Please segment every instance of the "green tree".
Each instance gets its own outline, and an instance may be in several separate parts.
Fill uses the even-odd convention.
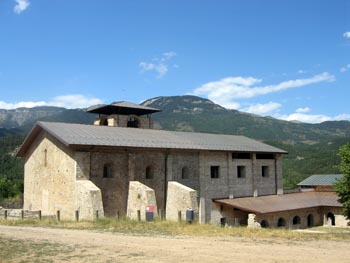
[[[349,143],[342,146],[339,151],[339,155],[341,159],[340,168],[341,173],[342,171],[343,177],[335,182],[334,187],[339,197],[338,201],[343,205],[344,211],[344,216],[348,219],[350,219],[350,145]]]

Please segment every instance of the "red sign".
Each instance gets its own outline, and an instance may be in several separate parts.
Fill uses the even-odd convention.
[[[154,212],[155,206],[150,206],[152,205],[148,206],[147,205],[146,210],[148,212]]]

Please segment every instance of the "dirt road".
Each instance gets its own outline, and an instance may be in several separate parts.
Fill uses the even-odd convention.
[[[42,244],[51,244],[50,254],[48,249],[44,248],[42,253],[35,256],[40,262],[139,262],[267,262],[350,262],[350,244],[346,241],[328,241],[324,240],[306,241],[291,241],[284,239],[260,239],[238,238],[189,237],[177,236],[155,236],[135,235],[107,232],[100,232],[88,230],[80,230],[28,227],[16,227],[0,225],[0,238],[14,240],[18,242],[35,244],[32,249],[24,253],[20,253],[13,259],[5,262],[21,262],[21,260],[31,262],[34,251]],[[51,247],[56,247],[53,253]]]

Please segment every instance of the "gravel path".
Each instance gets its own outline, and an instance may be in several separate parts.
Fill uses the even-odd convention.
[[[57,253],[53,255],[40,255],[40,262],[50,261],[55,262],[97,262],[196,262],[319,262],[350,262],[350,244],[346,241],[329,241],[325,240],[305,241],[291,241],[284,239],[264,239],[230,238],[167,236],[154,236],[136,235],[97,231],[31,227],[17,227],[0,225],[0,237],[21,240],[30,243],[38,243],[42,242],[57,245]],[[25,257],[19,253],[18,257],[14,262],[20,262]],[[65,247],[74,248],[67,251]]]

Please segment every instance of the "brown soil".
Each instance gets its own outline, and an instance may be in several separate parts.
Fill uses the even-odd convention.
[[[17,227],[0,225],[0,237],[6,237],[27,242],[42,242],[56,244],[58,248],[66,247],[74,247],[69,251],[63,250],[60,254],[59,248],[55,255],[40,255],[40,262],[50,261],[55,262],[104,262],[228,262],[335,262],[350,262],[350,245],[348,241],[329,241],[325,240],[291,241],[284,239],[255,239],[231,237],[227,238],[168,236],[153,236],[117,233],[86,230],[78,230],[32,227]],[[14,262],[19,262],[25,258],[20,253]]]

